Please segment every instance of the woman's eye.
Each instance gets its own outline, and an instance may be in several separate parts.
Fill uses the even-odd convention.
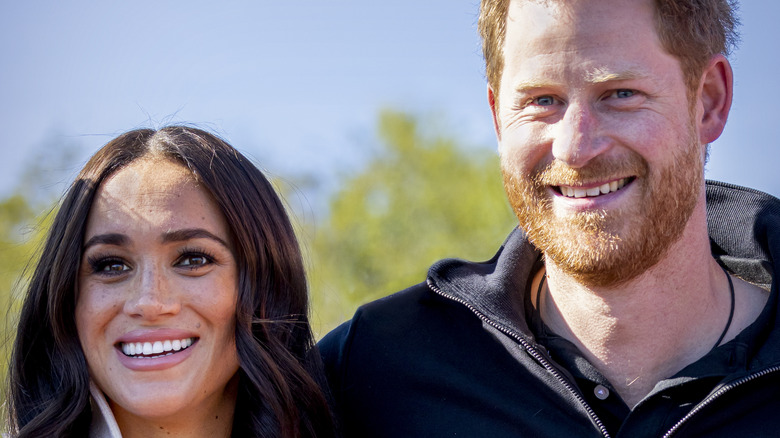
[[[211,259],[207,256],[203,254],[185,254],[180,257],[176,264],[178,266],[193,268],[205,265],[211,263]]]
[[[119,260],[102,260],[92,263],[91,264],[94,272],[100,274],[118,274],[130,270],[129,266],[123,262]]]

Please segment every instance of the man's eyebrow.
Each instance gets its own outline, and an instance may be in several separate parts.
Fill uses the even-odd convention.
[[[598,84],[619,81],[640,79],[646,77],[647,75],[638,70],[630,69],[614,72],[601,68],[597,68],[587,73],[585,80],[591,84]],[[522,94],[534,90],[553,88],[557,85],[553,82],[538,80],[525,80],[514,85],[515,92]]]
[[[532,80],[527,80],[515,84],[514,88],[515,92],[522,94],[530,91],[535,90],[554,87],[552,83],[544,81]]]
[[[117,233],[108,233],[106,234],[96,235],[92,237],[83,245],[83,250],[81,251],[86,251],[89,247],[100,244],[113,245],[119,246],[127,244],[130,241],[126,235]]]
[[[216,241],[230,250],[230,246],[223,239],[204,229],[200,228],[193,228],[191,229],[183,229],[164,233],[161,238],[162,243],[178,242],[192,239],[203,238],[210,239]]]
[[[616,72],[611,72],[605,69],[595,69],[595,70],[588,72],[586,79],[590,84],[596,84],[619,81],[640,79],[646,76],[646,75],[637,70],[630,70],[632,69]]]

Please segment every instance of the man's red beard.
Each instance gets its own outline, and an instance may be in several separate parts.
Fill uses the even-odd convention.
[[[557,160],[525,176],[512,168],[506,157],[502,156],[501,163],[505,190],[522,228],[536,247],[562,270],[584,284],[592,286],[615,286],[635,278],[657,263],[681,235],[697,203],[703,183],[703,167],[701,147],[695,140],[695,133],[690,129],[686,147],[673,157],[664,168],[651,169],[646,161],[634,152],[620,161],[597,156],[584,168],[574,169]],[[590,182],[611,180],[626,175],[636,176],[631,182],[636,196],[631,205],[615,210],[595,210],[556,216],[553,210],[550,187],[562,185],[575,186]]]

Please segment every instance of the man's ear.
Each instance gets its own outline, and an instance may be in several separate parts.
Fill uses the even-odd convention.
[[[733,73],[729,62],[723,55],[717,54],[710,61],[704,71],[698,91],[698,96],[702,111],[697,121],[699,125],[700,142],[708,144],[717,139],[721,134],[725,126],[731,106],[733,94]]]
[[[491,111],[494,125],[494,129],[498,140],[501,141],[501,134],[500,127],[496,97],[492,88],[489,84],[487,88],[487,93],[488,101]]]

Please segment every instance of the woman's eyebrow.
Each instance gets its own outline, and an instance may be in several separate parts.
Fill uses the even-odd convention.
[[[83,246],[83,251],[85,251],[92,246],[99,244],[103,244],[120,246],[128,243],[130,241],[126,235],[117,233],[108,233],[92,236]]]
[[[185,229],[167,232],[162,235],[161,239],[162,243],[179,242],[199,238],[207,238],[216,241],[230,250],[230,246],[223,239],[204,229],[200,228],[193,228],[191,229]]]

